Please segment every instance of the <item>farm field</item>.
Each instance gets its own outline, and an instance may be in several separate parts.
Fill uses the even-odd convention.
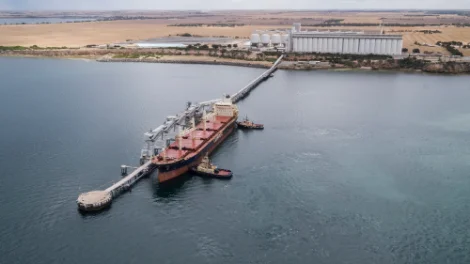
[[[470,23],[470,17],[455,15],[433,15],[417,12],[361,12],[339,11],[332,12],[308,11],[232,11],[195,12],[183,11],[161,12],[156,11],[141,13],[137,13],[153,19],[135,20],[124,20],[82,23],[25,25],[0,25],[0,45],[7,46],[19,45],[28,47],[33,45],[55,47],[78,47],[91,44],[101,44],[122,42],[128,40],[138,41],[153,38],[173,36],[186,33],[205,37],[216,36],[224,36],[242,39],[247,39],[253,31],[271,29],[286,29],[291,27],[293,22],[301,22],[308,29],[333,30],[363,30],[369,32],[379,30],[378,24],[382,21],[383,29],[386,34],[402,34],[405,48],[411,49],[418,48],[422,51],[439,52],[443,54],[449,54],[446,50],[440,47],[433,47],[421,46],[426,43],[433,45],[438,41],[460,41],[464,43],[470,43],[470,27],[458,27],[452,24],[459,23],[463,24]],[[347,25],[351,23],[372,23],[378,25],[370,26]],[[438,30],[442,33],[425,34],[419,30]],[[127,16],[137,15],[130,11],[121,11]],[[464,55],[470,55],[470,50],[462,49]],[[103,12],[91,13],[98,16],[104,16]],[[425,26],[405,26],[411,24],[419,24]],[[0,12],[0,17],[7,15]],[[401,26],[393,26],[396,22]]]

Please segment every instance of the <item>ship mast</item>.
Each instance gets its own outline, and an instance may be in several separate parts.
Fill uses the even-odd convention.
[[[164,161],[166,161],[166,148],[163,148],[161,152],[161,154],[163,158]]]

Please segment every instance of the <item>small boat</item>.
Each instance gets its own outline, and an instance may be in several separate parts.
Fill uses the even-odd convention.
[[[208,156],[205,156],[200,164],[196,167],[191,168],[190,171],[195,174],[199,175],[199,176],[216,178],[221,179],[228,179],[232,178],[233,174],[230,170],[222,169],[210,163]]]
[[[244,117],[246,118],[242,121],[241,122],[237,122],[238,127],[242,128],[253,129],[264,129],[264,125],[262,124],[256,124],[249,120],[248,117]]]

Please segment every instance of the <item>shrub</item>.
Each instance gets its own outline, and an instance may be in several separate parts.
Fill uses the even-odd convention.
[[[407,68],[420,69],[427,64],[426,63],[424,60],[419,60],[413,57],[409,57],[401,60],[398,60],[399,66],[402,68]]]
[[[445,48],[453,55],[459,56],[463,56],[463,54],[457,49],[450,45],[446,45]]]

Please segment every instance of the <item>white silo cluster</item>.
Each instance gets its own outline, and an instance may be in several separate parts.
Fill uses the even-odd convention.
[[[384,33],[375,34],[353,31],[312,31],[302,30],[301,23],[295,23],[291,29],[283,31],[279,30],[257,31],[251,35],[251,46],[256,47],[266,47],[285,48],[286,52],[309,53],[325,53],[348,54],[365,54],[388,55],[400,55],[403,45],[403,39],[402,35],[382,34]]]
[[[254,33],[252,33],[250,38],[251,46],[256,47],[267,47],[272,46],[276,47],[281,46],[286,46],[288,41],[289,41],[289,35],[285,33],[284,32],[281,36],[280,32],[272,31],[258,31]]]
[[[327,31],[302,31],[300,24],[294,24],[289,39],[287,49],[289,52],[304,53],[324,53],[347,54],[365,54],[388,55],[400,55],[402,50],[403,43],[403,39],[402,35],[380,34],[367,34],[363,32],[345,31],[337,31],[333,32]]]

